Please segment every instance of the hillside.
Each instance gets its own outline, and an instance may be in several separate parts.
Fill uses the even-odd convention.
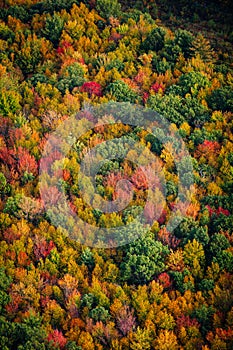
[[[118,350],[233,349],[233,45],[232,6],[230,1],[165,1],[71,0],[0,0],[0,262],[0,350]]]

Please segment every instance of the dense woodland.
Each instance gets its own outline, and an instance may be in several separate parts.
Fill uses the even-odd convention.
[[[66,0],[0,0],[0,275],[0,349],[5,350],[35,350],[54,349],[77,350],[118,350],[233,349],[233,140],[233,33],[230,1],[170,1]],[[91,190],[82,195],[77,180],[82,156],[90,149],[115,137],[133,137],[159,158],[157,166],[163,169],[166,182],[166,199],[159,218],[153,218],[162,197],[158,181],[153,193],[158,199],[157,206],[150,202],[145,208],[146,221],[151,225],[149,231],[142,225],[137,228],[140,238],[128,244],[107,249],[90,247],[70,238],[62,227],[62,221],[66,220],[58,206],[56,216],[59,225],[55,227],[45,209],[46,187],[42,201],[39,189],[39,168],[44,146],[50,134],[71,116],[76,116],[81,126],[93,122],[92,108],[110,101],[124,102],[143,106],[159,113],[169,121],[172,136],[162,143],[155,137],[139,127],[114,122],[114,118],[107,116],[111,122],[109,126],[91,129],[77,141],[65,158],[57,151],[48,154],[47,165],[51,168],[63,161],[63,178],[47,193],[55,208],[59,198],[59,188],[63,188],[76,214],[89,223],[98,227],[122,226],[132,221],[139,207],[144,207],[148,191],[148,182],[142,170],[123,158],[109,160],[100,170],[96,178],[98,194],[93,197],[97,203],[100,197],[109,200],[116,198],[116,183],[123,179],[130,179],[134,189],[133,199],[124,211],[111,214],[103,213],[85,204],[93,194]],[[166,229],[167,220],[176,200],[180,181],[171,151],[176,134],[184,140],[192,161],[194,188],[184,218],[172,233]],[[190,170],[184,158],[182,185],[187,189],[190,184]],[[140,159],[148,155],[145,150]]]

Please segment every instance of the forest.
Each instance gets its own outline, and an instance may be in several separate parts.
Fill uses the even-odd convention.
[[[233,350],[233,27],[232,4],[230,0],[193,1],[149,0],[0,0],[0,349],[5,350],[203,350]]]

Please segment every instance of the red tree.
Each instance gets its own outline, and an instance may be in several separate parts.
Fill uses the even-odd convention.
[[[85,82],[81,87],[80,91],[83,92],[87,92],[90,98],[93,95],[98,96],[102,96],[102,89],[100,84],[96,82]]]
[[[151,87],[152,90],[157,93],[160,91],[158,90],[162,90],[162,92],[164,92],[164,88],[163,85],[159,84],[161,83],[155,82],[157,83],[154,83]]]
[[[49,334],[47,339],[48,339],[49,342],[52,342],[54,347],[60,349],[64,349],[67,342],[66,338],[63,336],[62,332],[61,332],[56,329],[57,330],[54,330]]]
[[[30,173],[34,174],[32,175],[37,175],[38,164],[37,163],[34,157],[35,156],[30,155],[30,154],[27,149],[25,149],[21,147],[19,147],[19,148],[15,155],[18,159],[17,168],[18,166],[18,171],[21,176],[23,176],[25,172]]]
[[[163,273],[161,273],[158,277],[158,281],[164,288],[168,288],[171,287],[171,283],[170,276],[165,272]]]
[[[55,246],[54,242],[52,241],[48,242],[44,239],[46,238],[40,237],[42,238],[37,238],[35,243],[34,246],[34,254],[37,260],[38,260],[41,258],[45,259],[50,253],[51,251]]]

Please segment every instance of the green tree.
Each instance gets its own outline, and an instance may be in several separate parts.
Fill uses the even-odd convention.
[[[20,105],[21,96],[16,92],[11,90],[2,89],[0,93],[0,112],[3,116],[7,116],[11,113],[15,113],[20,110],[21,106]]]
[[[105,92],[113,96],[119,102],[130,102],[134,103],[137,98],[137,94],[124,82],[120,80],[118,80],[109,84],[106,89]]]
[[[183,246],[188,243],[189,240],[193,240],[194,239],[200,243],[204,246],[205,246],[209,243],[208,228],[205,226],[200,226],[199,222],[189,217],[185,217],[175,230],[174,233],[178,238],[182,239],[181,244]]]
[[[164,271],[165,267],[165,257],[169,252],[167,246],[163,246],[161,242],[156,241],[151,233],[147,233],[145,236],[141,237],[134,242],[129,245],[122,263],[120,267],[122,279],[132,284],[143,284],[147,282],[155,275]]]
[[[174,43],[180,47],[185,58],[189,58],[191,55],[191,49],[194,38],[194,37],[191,32],[179,28],[175,33]]]
[[[188,278],[189,278],[191,274],[189,270],[186,267],[183,272],[178,271],[171,271],[170,273],[174,281],[176,288],[180,293],[184,293],[185,291],[190,290],[194,292],[195,290],[194,284],[190,280],[186,281],[184,280]]]
[[[42,327],[42,317],[31,315],[29,317],[24,319],[22,323],[17,324],[15,332],[16,344],[21,344],[17,346],[17,350],[30,350],[34,349],[39,350],[44,350],[46,349],[45,340],[46,334]]]
[[[121,14],[121,6],[118,0],[96,0],[96,8],[99,13],[101,17],[106,18],[104,19],[109,20],[110,17],[119,17]]]
[[[46,333],[42,326],[42,317],[37,316],[30,314],[30,316],[23,319],[22,323],[14,322],[9,322],[4,318],[0,316],[0,341],[1,349],[8,350],[8,349],[25,350],[52,350],[49,346],[46,341]]]
[[[22,195],[18,194],[17,194],[13,197],[8,197],[6,204],[5,203],[4,213],[8,213],[8,214],[17,216],[17,214],[20,208],[19,209],[19,204],[22,198]]]
[[[82,350],[82,347],[75,344],[77,343],[74,341],[68,341],[66,345],[66,350]]]
[[[214,234],[211,238],[210,242],[209,249],[210,252],[213,257],[215,256],[222,251],[230,247],[230,244],[227,238],[222,234],[218,233],[219,234]]]
[[[95,321],[101,321],[105,322],[109,317],[109,312],[104,307],[100,306],[95,308],[90,311],[89,316]]]
[[[5,318],[6,317],[0,316],[0,348],[4,350],[8,350],[13,349],[13,344],[14,338],[13,340],[13,335],[15,332],[16,323],[10,322]]]
[[[97,306],[97,299],[93,293],[87,293],[89,294],[84,294],[81,301],[81,308],[86,307],[89,309],[90,309]]]
[[[46,43],[44,38],[40,39],[34,34],[33,35],[29,35],[25,37],[23,35],[21,39],[22,42],[21,47],[18,48],[15,54],[15,59],[16,63],[20,68],[25,75],[32,73],[36,73],[35,72],[41,61],[43,57],[41,51],[42,45],[45,45]]]
[[[166,58],[165,57],[161,58],[162,57],[158,54],[153,54],[152,61],[152,66],[153,68],[157,73],[162,74],[166,73],[167,70],[171,70],[172,66],[171,62],[168,62]]]
[[[0,313],[3,314],[3,311],[5,306],[10,300],[9,294],[7,291],[8,287],[9,289],[10,284],[12,281],[11,277],[7,276],[3,267],[1,267],[0,270]]]
[[[15,35],[14,31],[9,28],[6,24],[2,22],[1,24],[0,22],[0,35],[2,40],[9,40],[7,41],[12,42],[15,37]]]
[[[25,6],[22,5],[24,4],[22,4],[18,5],[10,6],[10,7],[7,12],[7,16],[11,16],[15,18],[17,18],[23,22],[25,22],[29,20],[29,14]]]
[[[192,126],[200,127],[207,121],[209,120],[210,116],[208,109],[204,106],[195,98],[189,96],[183,97],[171,93],[163,96],[159,94],[153,95],[150,96],[147,102],[147,106],[152,109],[159,113],[172,122],[179,126],[186,121]]]
[[[225,87],[222,87],[213,91],[212,94],[207,97],[207,102],[210,108],[214,110],[220,110],[224,112],[227,111],[233,111],[233,92],[232,87],[228,86],[223,86]]]
[[[190,94],[195,97],[197,97],[198,93],[199,92],[201,88],[205,88],[211,85],[208,79],[208,78],[199,72],[191,71],[191,72],[181,75],[181,76],[177,85],[172,85],[170,89],[167,91],[185,97],[185,95],[189,93]]]
[[[164,47],[165,41],[165,33],[166,33],[164,29],[160,27],[156,27],[158,28],[154,28],[151,32],[150,31],[146,38],[142,43],[141,46],[141,50],[147,52],[151,51],[155,51],[155,52],[159,51]]]
[[[198,308],[194,310],[191,314],[192,317],[197,319],[197,320],[201,325],[201,331],[204,336],[212,327],[213,318],[212,318],[214,311],[212,306],[209,306],[203,305]]]
[[[220,267],[221,270],[225,270],[230,273],[233,271],[233,255],[230,251],[226,251],[224,250],[220,252],[213,258],[213,262],[218,263]]]
[[[198,286],[200,290],[204,292],[207,291],[207,292],[214,289],[215,284],[213,279],[203,279],[199,284]]]
[[[177,44],[176,45],[175,41],[170,39],[166,42],[162,51],[161,52],[161,56],[166,59],[169,63],[170,64],[170,68],[174,68],[174,66],[178,58],[182,52],[182,51],[181,47]]]
[[[63,30],[64,24],[64,19],[59,14],[55,14],[52,16],[50,15],[46,18],[45,27],[42,32],[45,37],[49,40],[57,47],[59,42],[60,37]]]
[[[86,248],[82,253],[81,255],[81,259],[84,264],[91,270],[93,270],[93,269],[95,265],[95,261],[92,251],[91,252],[90,248]]]
[[[56,85],[57,89],[63,93],[64,94],[67,90],[71,92],[75,86],[76,87],[82,86],[85,80],[84,77],[84,71],[82,67],[79,63],[75,62],[64,69],[61,74],[58,82]]]

